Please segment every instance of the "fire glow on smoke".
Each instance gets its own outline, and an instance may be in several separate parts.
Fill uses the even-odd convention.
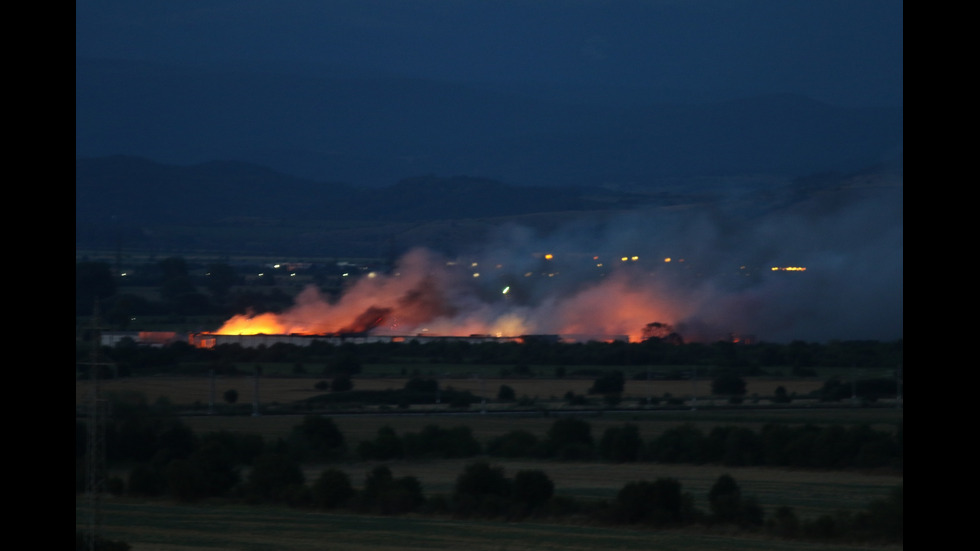
[[[294,305],[284,312],[234,316],[214,333],[240,335],[263,334],[291,334],[310,335],[370,332],[377,334],[405,335],[422,333],[451,336],[485,335],[511,337],[533,334],[626,335],[633,341],[641,340],[644,326],[653,322],[669,323],[683,314],[683,310],[665,298],[654,279],[640,285],[628,271],[613,272],[570,290],[552,280],[520,298],[516,287],[499,281],[508,279],[502,273],[496,280],[491,272],[476,278],[426,250],[414,250],[405,255],[391,274],[360,278],[340,296],[331,301],[315,287],[308,287],[298,295]]]
[[[641,341],[654,323],[678,333],[685,342],[727,340],[736,335],[774,342],[902,338],[903,326],[903,260],[902,187],[857,188],[848,194],[815,194],[811,201],[752,217],[712,208],[699,212],[656,210],[618,214],[614,219],[561,226],[550,233],[519,227],[500,227],[454,262],[424,249],[409,251],[390,273],[356,279],[338,296],[327,296],[313,286],[302,291],[290,308],[278,314],[236,315],[214,333],[229,335],[276,334],[322,335],[369,332],[374,335],[404,336],[419,335],[518,337],[528,335],[628,336],[631,341]]]

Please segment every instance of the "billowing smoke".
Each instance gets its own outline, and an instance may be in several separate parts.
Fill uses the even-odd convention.
[[[334,300],[311,287],[299,295],[293,307],[279,315],[230,320],[223,332],[330,333],[368,330],[382,334],[485,335],[555,334],[600,337],[624,335],[638,341],[649,323],[669,325],[687,341],[750,337],[771,342],[901,338],[903,329],[903,209],[901,185],[880,188],[839,190],[768,211],[752,211],[731,202],[729,207],[637,210],[611,217],[583,219],[546,233],[519,226],[500,227],[492,239],[452,259],[424,249],[414,249],[402,257],[392,273],[362,278]],[[260,323],[276,323],[260,331],[242,330],[236,323]]]

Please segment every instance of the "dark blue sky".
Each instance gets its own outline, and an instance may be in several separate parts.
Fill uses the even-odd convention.
[[[324,65],[372,74],[394,74],[474,82],[535,82],[570,86],[641,87],[654,99],[718,99],[762,93],[795,93],[840,106],[902,105],[903,98],[903,2],[890,0],[491,0],[345,0],[313,1],[169,0],[165,2],[122,2],[106,0],[76,1],[76,56],[155,61],[210,67],[283,68],[311,70]]]
[[[709,289],[704,324],[753,312],[754,333],[771,338],[891,338],[902,335],[903,3],[895,0],[175,0],[148,2],[81,0],[76,2],[76,159],[125,154],[177,165],[226,160],[252,163],[307,180],[379,187],[420,175],[469,175],[517,185],[574,185],[732,196],[731,214],[713,205],[684,225],[643,212],[606,237],[609,251],[638,239],[656,259],[677,250],[706,262],[718,256],[719,274],[743,263],[810,266],[807,279],[779,288]],[[897,160],[898,172],[862,177],[873,184],[839,195],[814,194],[814,203],[745,223],[746,213],[758,213],[743,202],[813,174],[854,173]],[[800,197],[807,196],[807,180],[800,181]],[[566,240],[565,227],[554,238]]]

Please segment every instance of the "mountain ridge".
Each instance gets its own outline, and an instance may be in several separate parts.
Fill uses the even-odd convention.
[[[107,249],[125,245],[145,249],[288,252],[299,254],[328,250],[347,255],[379,255],[396,239],[403,247],[418,245],[453,250],[507,223],[550,230],[576,220],[610,218],[641,209],[662,210],[731,208],[747,218],[775,209],[784,209],[822,194],[840,198],[862,192],[859,187],[901,180],[886,167],[869,168],[865,173],[816,175],[798,181],[738,183],[737,190],[706,187],[647,189],[632,187],[542,187],[513,185],[482,177],[425,175],[402,179],[384,188],[361,187],[331,182],[318,182],[283,174],[264,166],[234,161],[213,161],[185,166],[171,165],[132,156],[116,156],[76,160],[76,249]]]

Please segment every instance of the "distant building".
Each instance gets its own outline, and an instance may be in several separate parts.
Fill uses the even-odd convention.
[[[113,347],[125,341],[131,341],[138,345],[159,347],[177,342],[187,342],[187,337],[181,334],[175,332],[155,331],[132,331],[130,332],[102,332],[100,341],[103,346]]]

